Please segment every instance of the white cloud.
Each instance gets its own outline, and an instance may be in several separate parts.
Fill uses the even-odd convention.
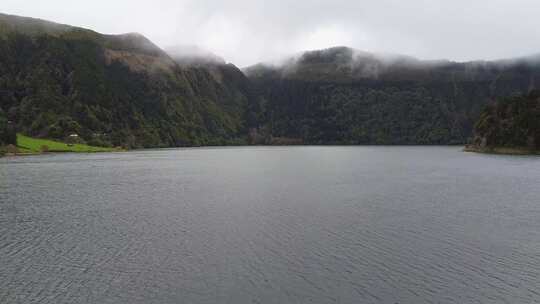
[[[338,26],[332,25],[333,26],[319,27],[314,29],[314,31],[305,33],[303,37],[299,37],[295,44],[295,51],[310,50],[314,50],[324,48],[330,45],[336,45],[334,46],[343,45],[350,45],[355,43],[355,39],[351,35],[351,33],[342,28]],[[360,37],[356,37],[357,39]],[[366,40],[364,36],[364,40]]]
[[[242,66],[280,57],[306,49],[324,48],[339,45],[347,45],[364,50],[379,52],[402,53],[428,59],[443,58],[458,60],[487,59],[517,56],[540,52],[540,19],[536,16],[540,8],[540,2],[533,0],[407,0],[298,0],[294,1],[238,0],[223,1],[213,0],[106,0],[81,1],[67,0],[3,0],[0,9],[4,12],[47,19],[59,22],[86,27],[105,33],[140,32],[164,47],[178,44],[185,45],[194,44],[208,49],[229,61]]]

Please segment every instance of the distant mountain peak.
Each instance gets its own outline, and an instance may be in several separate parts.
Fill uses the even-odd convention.
[[[446,81],[453,78],[453,73],[472,80],[488,75],[482,71],[488,71],[488,74],[494,73],[498,70],[519,65],[529,66],[534,65],[540,65],[540,56],[537,55],[504,60],[488,61],[455,62],[447,60],[421,60],[411,56],[391,53],[374,53],[343,46],[338,46],[325,49],[307,51],[288,58],[276,64],[261,63],[245,68],[244,72],[251,78],[284,78],[314,81],[342,81],[346,82],[364,80],[426,81],[432,81],[444,79]]]
[[[109,42],[107,47],[120,50],[128,51],[132,51],[154,56],[161,57],[168,57],[165,51],[164,51],[145,36],[139,33],[131,32],[133,33],[129,33],[117,35],[104,35],[108,38]]]
[[[166,53],[140,33],[130,33],[118,35],[108,35],[81,28],[68,26],[37,19],[5,15],[0,16],[0,138],[8,126],[8,120],[13,122],[17,131],[38,137],[45,137],[63,140],[72,134],[78,134],[82,140],[98,145],[136,147],[159,147],[193,145],[225,144],[231,142],[243,142],[247,125],[244,115],[250,95],[249,82],[240,71],[231,65],[217,65],[208,67],[182,68]],[[1,138],[0,143],[11,143]]]
[[[124,63],[131,69],[135,71],[153,71],[157,69],[169,71],[175,64],[171,58],[161,49],[142,34],[135,32],[117,35],[101,34],[91,30],[57,23],[34,18],[16,16],[12,15],[0,14],[0,38],[4,35],[11,33],[18,33],[30,36],[53,36],[59,38],[70,40],[86,40],[98,44],[102,47],[106,59],[108,63],[119,61]]]
[[[279,64],[258,64],[245,69],[246,74],[252,77],[257,77],[271,74],[283,77],[288,77],[306,79],[322,79],[326,78],[339,79],[377,79],[388,70],[396,67],[415,68],[422,65],[422,61],[410,56],[394,54],[380,53],[375,53],[359,50],[344,46],[338,46],[324,49],[307,51],[291,57],[283,61]]]

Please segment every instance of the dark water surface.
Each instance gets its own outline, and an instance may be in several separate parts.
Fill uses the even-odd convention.
[[[540,158],[484,155],[461,152],[459,147],[300,147],[260,148],[187,149],[105,154],[68,154],[0,159],[0,303],[391,303],[540,303]]]

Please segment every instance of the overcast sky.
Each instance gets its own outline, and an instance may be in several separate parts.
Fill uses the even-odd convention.
[[[313,0],[282,1],[278,0],[240,0],[236,1],[198,0],[155,0],[151,1],[127,0],[1,0],[0,12],[35,17],[88,28],[104,33],[140,32],[164,48],[176,45],[196,45],[223,57],[228,61],[243,67],[262,61],[274,60],[305,50],[325,48],[333,46],[344,45],[367,51],[405,54],[424,59],[438,59],[443,58],[460,61],[480,59],[492,59],[512,57],[540,52],[540,0],[335,0],[331,1]]]

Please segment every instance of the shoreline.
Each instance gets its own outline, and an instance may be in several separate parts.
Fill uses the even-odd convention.
[[[76,154],[86,154],[107,153],[114,153],[127,152],[132,150],[111,150],[109,151],[59,151],[37,152],[19,152],[15,153],[11,152],[3,154],[0,154],[0,158],[3,157],[12,157],[33,156],[42,155],[63,154],[67,154],[71,153]]]
[[[138,148],[136,149],[125,149],[103,148],[105,150],[91,150],[81,151],[63,150],[33,151],[27,150],[23,147],[18,147],[24,150],[15,153],[13,152],[7,152],[3,154],[0,154],[0,157],[34,156],[38,155],[55,154],[64,154],[68,153],[83,154],[108,153],[135,152],[135,151],[156,150],[185,149],[201,149],[224,148],[246,148],[250,147],[254,148],[291,147],[388,147],[465,147],[461,144],[441,144],[437,145],[425,144],[424,145],[418,144],[401,144],[397,145],[393,144],[327,144],[304,144],[298,145],[294,144],[290,145],[251,145],[205,145],[189,146],[167,147]]]
[[[540,156],[540,150],[531,150],[527,148],[517,147],[489,147],[483,148],[471,145],[465,145],[462,151],[465,152],[500,155],[533,156]],[[146,150],[148,149],[124,149],[104,148],[103,150],[85,151],[62,150],[38,151],[22,151],[14,153],[10,152],[0,153],[0,158],[5,157],[32,156],[51,154],[63,154],[67,153],[84,154],[107,153],[113,153]],[[304,145],[247,145],[201,146],[179,147],[156,148],[159,149],[192,148],[219,147],[281,147],[292,146],[296,147],[301,146],[385,146],[389,147],[396,146],[424,146],[428,147],[439,146],[463,146],[461,145],[381,145],[337,145],[333,144],[327,145]],[[154,150],[155,148],[150,148],[147,150]]]
[[[467,145],[463,150],[465,152],[481,153],[486,154],[508,155],[525,156],[530,155],[535,156],[533,155],[540,156],[540,150],[533,150],[523,147],[486,147],[484,148],[476,146],[471,145]]]
[[[90,153],[113,152],[122,152],[127,150],[119,147],[104,147],[92,146],[81,143],[68,143],[55,140],[29,137],[19,133],[17,135],[17,141],[16,145],[0,146],[0,157],[6,157],[27,156],[40,155],[52,153]]]

